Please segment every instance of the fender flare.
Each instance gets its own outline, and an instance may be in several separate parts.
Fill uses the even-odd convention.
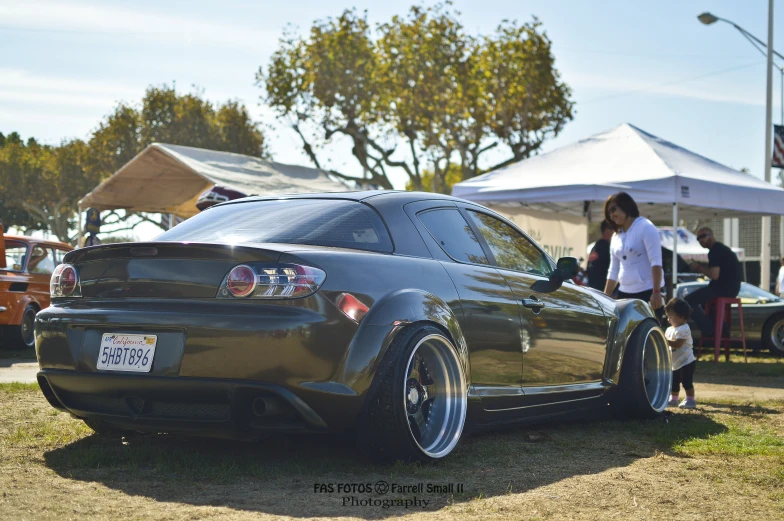
[[[648,304],[635,298],[616,301],[615,312],[615,323],[608,341],[608,354],[605,369],[605,380],[615,384],[619,383],[620,372],[629,339],[635,330],[647,319],[656,319]]]
[[[31,304],[38,309],[39,312],[42,308],[39,302],[33,297],[29,295],[24,295],[18,302],[16,306],[13,314],[11,319],[8,324],[11,325],[20,325],[21,323],[24,312],[27,306]]]
[[[373,381],[375,375],[387,352],[390,345],[402,330],[418,323],[428,323],[441,329],[457,349],[457,353],[464,366],[467,382],[470,382],[470,373],[467,344],[454,312],[441,298],[428,292],[416,289],[405,289],[389,294],[378,301],[364,318],[345,354],[336,381],[350,388],[357,394],[366,393]]]

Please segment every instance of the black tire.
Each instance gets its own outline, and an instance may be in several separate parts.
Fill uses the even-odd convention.
[[[773,356],[784,357],[784,314],[778,314],[771,317],[766,321],[762,331],[762,338],[763,344],[770,352]]]
[[[125,430],[114,427],[102,420],[91,418],[83,418],[83,422],[97,434],[101,437],[109,439],[121,439],[124,437],[134,436],[137,432],[133,431]]]
[[[670,352],[663,333],[654,319],[645,319],[634,331],[628,340],[622,363],[619,383],[613,405],[616,413],[621,416],[632,418],[654,418],[663,412],[666,407],[670,394],[672,382],[671,359]]]
[[[467,385],[462,362],[453,344],[440,329],[430,325],[415,325],[397,335],[390,346],[374,378],[364,410],[359,419],[358,428],[359,441],[368,456],[375,461],[386,463],[397,461],[432,461],[440,459],[451,453],[462,435],[467,407]]]
[[[10,348],[35,348],[35,337],[33,328],[35,316],[37,313],[37,308],[32,305],[28,305],[25,309],[20,326],[8,326],[7,333],[7,346]]]

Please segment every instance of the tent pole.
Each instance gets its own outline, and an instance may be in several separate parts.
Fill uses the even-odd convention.
[[[780,215],[779,218],[780,221],[779,226],[779,261],[784,257],[784,215]]]
[[[78,220],[77,218],[78,228],[77,243],[76,247],[79,248],[82,246],[83,237],[82,216],[82,212],[83,212],[81,203],[77,203]]]
[[[673,297],[675,293],[675,288],[677,284],[678,262],[677,250],[678,242],[678,201],[673,204],[673,240],[672,263],[672,288],[673,288],[671,297]]]

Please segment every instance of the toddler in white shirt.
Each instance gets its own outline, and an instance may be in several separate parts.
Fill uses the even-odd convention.
[[[673,298],[665,305],[665,313],[671,326],[667,328],[665,335],[667,342],[671,349],[673,374],[671,396],[668,406],[675,406],[686,409],[696,409],[695,393],[693,383],[693,378],[696,366],[696,359],[693,352],[693,341],[688,322],[691,311],[689,304],[681,299]],[[681,382],[686,392],[686,398],[679,404],[678,402]]]

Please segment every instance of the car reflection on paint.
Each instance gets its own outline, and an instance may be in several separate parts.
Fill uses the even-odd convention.
[[[117,437],[132,431],[167,432],[254,440],[269,432],[355,431],[361,446],[378,460],[436,460],[451,453],[465,431],[613,408],[621,413],[645,417],[662,413],[668,400],[671,378],[669,349],[648,305],[638,300],[613,301],[602,294],[567,281],[577,272],[577,259],[563,258],[556,262],[510,221],[481,206],[451,197],[428,193],[380,191],[245,199],[214,206],[147,243],[105,245],[70,253],[52,277],[53,305],[39,314],[35,327],[41,389],[52,406],[69,411],[100,434]]]

